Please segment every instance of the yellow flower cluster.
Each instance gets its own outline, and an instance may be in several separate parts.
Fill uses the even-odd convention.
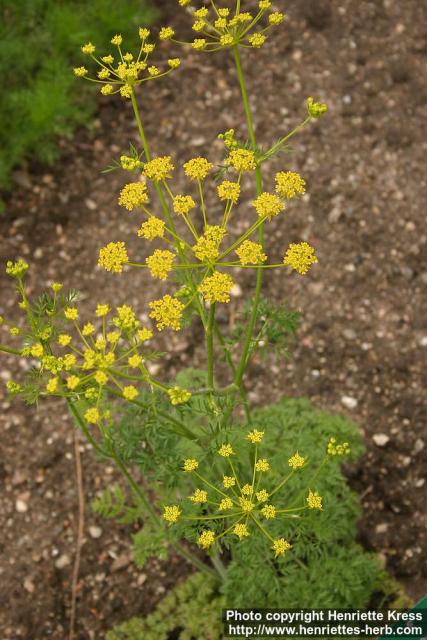
[[[228,181],[224,181],[217,187],[218,197],[222,200],[229,201],[234,204],[238,202],[240,194],[241,189],[239,183]]]
[[[348,442],[345,442],[341,444],[337,444],[336,438],[332,437],[329,442],[327,446],[327,451],[328,455],[335,456],[339,456],[348,455],[350,452],[350,448]]]
[[[123,97],[129,99],[134,95],[134,87],[144,82],[164,76],[180,66],[180,58],[169,59],[167,69],[162,71],[155,65],[149,64],[148,59],[155,49],[155,44],[148,42],[150,31],[141,27],[139,34],[141,41],[139,52],[135,55],[130,52],[123,53],[121,48],[123,41],[121,34],[117,34],[111,39],[111,44],[117,47],[117,62],[112,54],[103,55],[99,58],[95,57],[96,47],[90,42],[81,47],[82,53],[92,58],[99,67],[96,78],[89,77],[87,68],[83,66],[73,68],[75,76],[96,82],[101,83],[100,93],[106,96],[119,93]],[[160,33],[160,41],[169,39],[175,34],[171,28],[163,28]]]
[[[225,162],[239,173],[248,172],[254,171],[257,166],[255,155],[253,151],[246,149],[236,149],[231,151],[228,157]]]
[[[160,238],[164,237],[165,229],[165,225],[164,221],[154,216],[150,216],[149,220],[142,224],[140,228],[137,233],[138,236],[144,238],[148,240],[153,240],[158,237]]]
[[[118,202],[119,205],[124,207],[130,211],[133,211],[135,208],[140,207],[148,203],[149,201],[146,184],[140,182],[127,184],[121,191],[120,196]]]
[[[163,298],[150,302],[149,306],[151,310],[150,317],[156,321],[158,331],[161,331],[167,327],[169,327],[177,331],[181,328],[181,320],[184,309],[184,305],[176,298],[166,294]]]
[[[225,7],[218,8],[214,6],[212,11],[206,7],[202,7],[193,11],[194,22],[192,28],[194,32],[201,33],[204,37],[195,39],[188,43],[193,49],[213,52],[238,45],[245,46],[260,47],[265,43],[269,29],[279,25],[285,20],[285,14],[275,11],[268,13],[272,3],[268,0],[258,0],[258,12],[240,11],[240,4],[234,12]],[[168,27],[161,30],[161,39],[171,39],[174,35],[173,29]],[[191,0],[179,0],[179,5],[185,7],[189,5]],[[254,31],[265,18],[267,16],[266,25],[262,25],[262,31]]]
[[[305,191],[305,186],[306,184],[302,177],[297,173],[293,172],[280,172],[275,175],[276,187],[276,191],[282,198],[291,199],[298,195],[304,195]]]
[[[230,302],[230,292],[234,283],[230,275],[216,271],[210,276],[206,277],[198,287],[198,290],[203,296],[206,301],[212,304],[217,302],[222,303],[226,303]]]
[[[196,203],[192,197],[188,195],[176,195],[173,200],[173,208],[175,213],[182,215],[187,215],[192,209],[196,207]]]
[[[172,405],[178,405],[186,403],[191,398],[192,394],[187,390],[181,388],[176,386],[168,390],[168,394]]]
[[[184,172],[186,176],[193,180],[205,180],[213,166],[208,160],[202,157],[198,157],[190,160],[184,164]]]
[[[199,237],[196,244],[192,248],[195,255],[202,262],[214,263],[217,259],[219,255],[219,247],[226,232],[224,228],[217,225],[207,225],[204,235]]]
[[[263,192],[252,202],[252,206],[256,209],[259,217],[269,219],[279,214],[283,211],[285,207],[282,201],[277,195],[266,192]]]
[[[174,165],[172,164],[172,160],[170,156],[161,156],[163,157],[158,157],[146,163],[144,166],[143,172],[147,177],[155,182],[160,182],[170,178],[172,173],[174,169]]]
[[[123,265],[129,261],[125,243],[121,241],[119,242],[111,242],[99,251],[99,256],[98,265],[102,267],[107,271],[111,272],[120,273],[123,271]]]
[[[240,261],[243,266],[247,265],[254,264],[254,265],[263,263],[267,258],[263,251],[262,245],[249,240],[245,240],[236,250],[236,254],[239,256]]]
[[[290,266],[295,270],[302,275],[305,275],[308,271],[311,265],[317,263],[318,259],[314,254],[314,248],[305,242],[297,244],[291,244],[287,250],[282,263],[286,266]]]
[[[173,268],[173,263],[176,256],[175,254],[167,250],[156,249],[152,255],[146,258],[146,263],[149,269],[152,276],[159,279],[164,280],[166,279]]]

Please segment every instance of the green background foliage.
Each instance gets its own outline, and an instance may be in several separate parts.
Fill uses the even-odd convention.
[[[136,40],[138,26],[150,24],[157,14],[146,0],[129,0],[122,2],[111,0],[60,0],[0,0],[0,70],[3,86],[0,102],[0,188],[10,187],[10,172],[24,157],[32,157],[44,162],[52,162],[58,155],[57,136],[69,136],[77,125],[88,122],[94,107],[93,89],[80,80],[80,89],[76,91],[72,67],[84,64],[85,60],[79,49],[81,44],[89,40],[100,47],[108,49],[109,40],[117,31]]]

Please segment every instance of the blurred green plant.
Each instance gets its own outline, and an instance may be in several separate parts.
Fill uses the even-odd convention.
[[[76,48],[90,36],[94,41],[105,40],[106,35],[121,31],[129,36],[135,33],[141,23],[150,24],[158,14],[147,0],[129,0],[124,3],[118,3],[113,0],[94,0],[87,2],[80,0],[64,0],[60,2],[52,0],[0,0],[0,72],[3,79],[4,88],[0,102],[0,189],[7,189],[11,185],[10,172],[26,157],[32,157],[46,163],[51,163],[58,157],[59,149],[57,142],[58,136],[70,136],[76,126],[88,121],[94,109],[93,99],[88,99],[89,89],[75,91],[72,70],[72,61]]]

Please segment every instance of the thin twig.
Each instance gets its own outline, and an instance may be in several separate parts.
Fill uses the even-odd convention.
[[[76,613],[77,587],[79,573],[84,531],[84,497],[81,461],[78,432],[75,428],[73,431],[76,483],[78,498],[78,525],[77,532],[76,549],[72,580],[71,595],[70,627],[69,630],[69,640],[74,640],[75,636]]]

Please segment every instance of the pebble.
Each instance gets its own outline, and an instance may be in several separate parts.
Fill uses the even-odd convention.
[[[388,528],[388,523],[379,523],[375,528],[375,532],[378,534],[383,534],[387,532]]]
[[[413,452],[415,455],[419,453],[423,450],[425,445],[424,442],[421,438],[418,438],[415,442]]]
[[[348,340],[354,340],[357,338],[357,334],[356,333],[353,329],[349,328],[347,328],[342,331],[342,336]]]
[[[419,341],[419,345],[422,347],[427,347],[427,336],[423,336]]]
[[[65,568],[66,566],[70,565],[71,561],[70,557],[68,555],[64,554],[63,553],[55,562],[55,567],[59,569]]]
[[[89,533],[92,538],[96,539],[100,538],[103,532],[101,528],[97,526],[90,526],[89,529]]]
[[[355,398],[350,396],[342,396],[341,401],[341,402],[345,407],[349,409],[353,409],[357,407],[359,401]]]
[[[374,442],[377,446],[382,447],[386,445],[390,440],[389,436],[385,434],[381,433],[373,434],[372,438]]]
[[[16,511],[20,513],[25,513],[28,511],[28,507],[27,500],[26,500],[22,497],[17,499],[15,505],[16,507]]]
[[[35,587],[33,581],[32,582],[31,578],[27,577],[24,581],[23,585],[25,590],[30,593],[34,593],[35,589]]]

